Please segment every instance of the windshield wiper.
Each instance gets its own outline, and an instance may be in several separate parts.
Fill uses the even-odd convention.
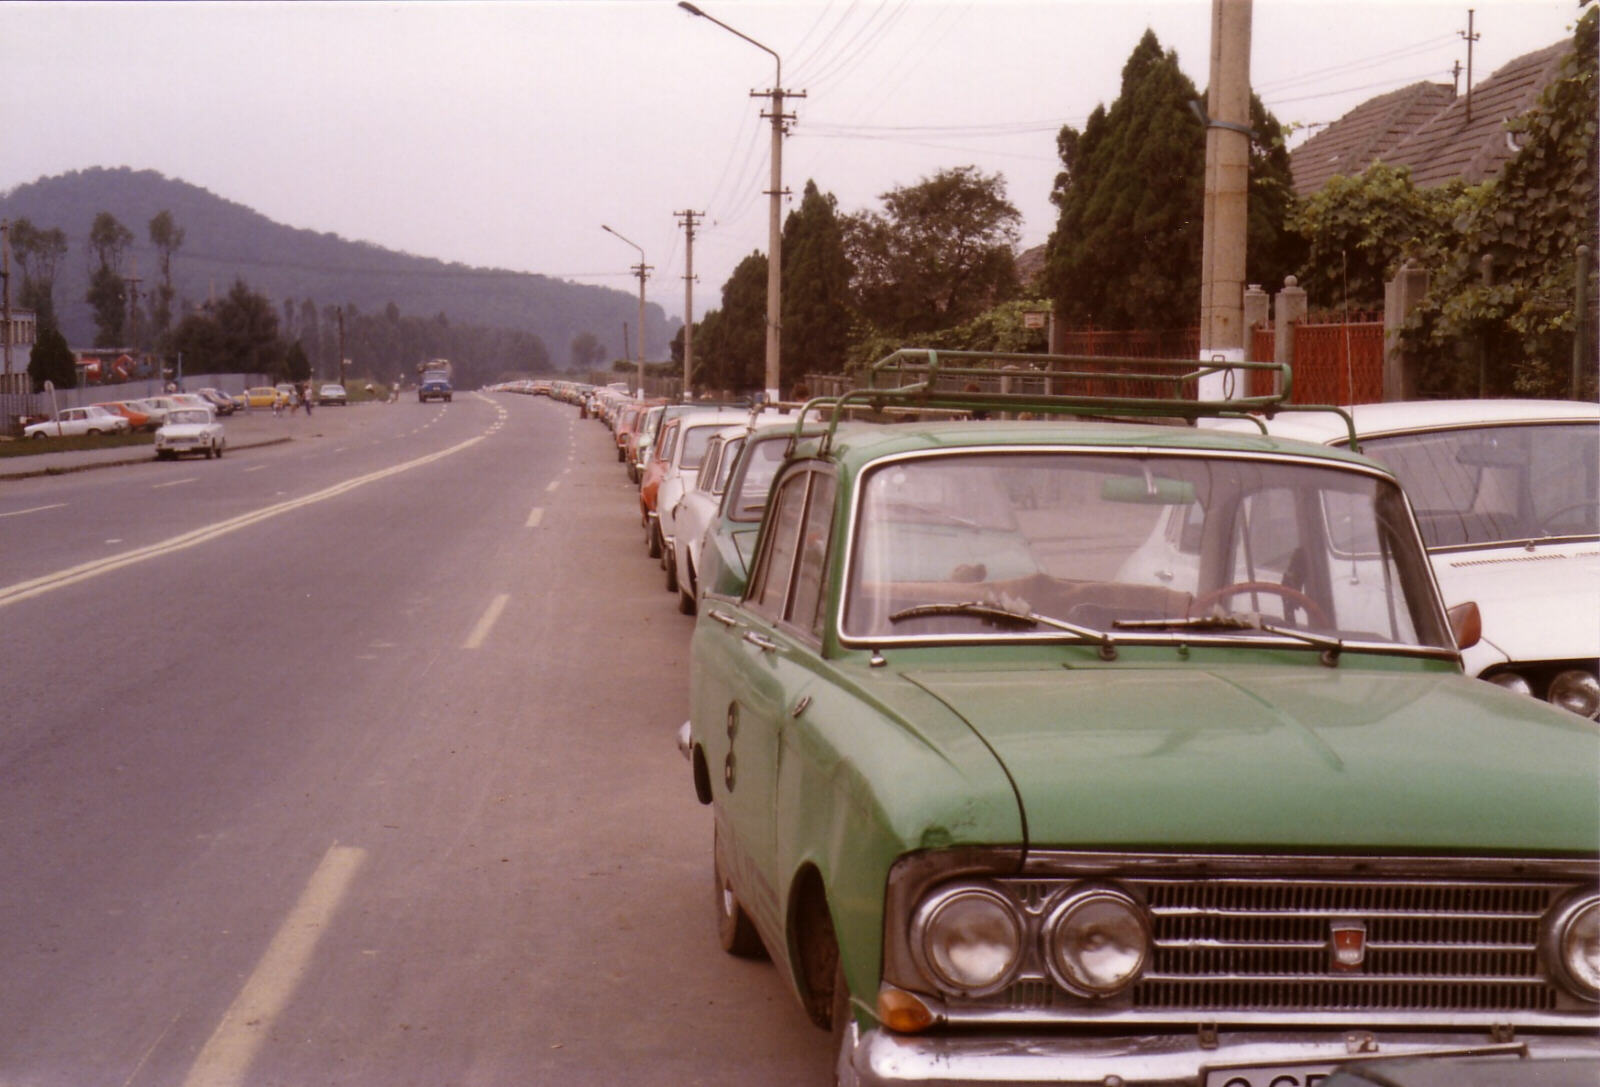
[[[1258,616],[1232,613],[1195,617],[1136,620],[1118,620],[1113,624],[1117,629],[1132,630],[1256,630],[1298,640],[1323,650],[1320,661],[1330,667],[1336,667],[1343,650],[1342,641],[1336,638],[1280,626],[1267,622]]]
[[[1102,659],[1113,660],[1116,656],[1115,642],[1109,633],[1029,611],[1014,611],[991,602],[978,601],[928,603],[902,609],[887,616],[891,622],[927,616],[948,615],[969,615],[1000,623],[1012,623],[1025,626],[1047,626],[1098,644]]]

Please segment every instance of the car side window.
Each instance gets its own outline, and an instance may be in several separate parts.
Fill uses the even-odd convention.
[[[821,472],[812,472],[806,513],[800,538],[800,548],[789,608],[786,615],[788,622],[819,637],[822,633],[828,548],[831,535],[835,487],[833,477]]]
[[[792,472],[773,496],[769,530],[746,601],[756,611],[774,620],[783,618],[795,556],[799,546],[799,533],[803,518],[809,472]]]

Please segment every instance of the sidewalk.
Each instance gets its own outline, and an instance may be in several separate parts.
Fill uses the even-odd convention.
[[[344,435],[368,412],[382,405],[352,405],[344,407],[320,407],[309,417],[303,412],[276,416],[267,408],[239,412],[219,420],[224,425],[227,452],[278,444],[291,441]],[[18,479],[154,461],[153,447],[143,445],[14,456],[0,459],[0,480]]]

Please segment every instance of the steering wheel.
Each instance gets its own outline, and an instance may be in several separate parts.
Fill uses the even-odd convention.
[[[1586,501],[1580,501],[1569,504],[1544,515],[1539,520],[1538,526],[1541,531],[1549,532],[1551,526],[1560,524],[1563,517],[1570,513],[1577,512],[1592,513],[1595,508],[1592,502]]]
[[[1210,606],[1226,598],[1248,592],[1265,592],[1279,596],[1288,604],[1300,606],[1307,614],[1308,620],[1314,626],[1331,628],[1332,623],[1325,610],[1313,599],[1301,591],[1276,582],[1264,581],[1245,581],[1229,584],[1199,595],[1192,599],[1187,610],[1188,615],[1209,610]],[[1284,618],[1289,619],[1287,607]]]

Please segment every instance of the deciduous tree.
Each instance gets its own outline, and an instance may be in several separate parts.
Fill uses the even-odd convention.
[[[121,346],[124,342],[128,310],[126,289],[122,274],[123,257],[134,239],[134,235],[109,212],[101,211],[93,220],[87,243],[87,251],[90,258],[90,284],[85,298],[91,307],[96,328],[95,345],[102,347]]]
[[[162,210],[148,222],[149,239],[158,251],[160,278],[152,294],[153,299],[152,314],[155,333],[159,336],[165,333],[171,325],[172,307],[175,296],[171,268],[173,255],[183,244],[186,232],[177,225],[170,211]]]
[[[985,175],[972,166],[943,170],[913,186],[897,188],[881,195],[884,212],[863,212],[845,219],[845,251],[853,267],[852,292],[856,311],[873,327],[890,335],[911,336],[957,325],[1014,296],[1018,289],[1013,249],[1019,238],[1020,213],[1007,199],[1003,175]]]

